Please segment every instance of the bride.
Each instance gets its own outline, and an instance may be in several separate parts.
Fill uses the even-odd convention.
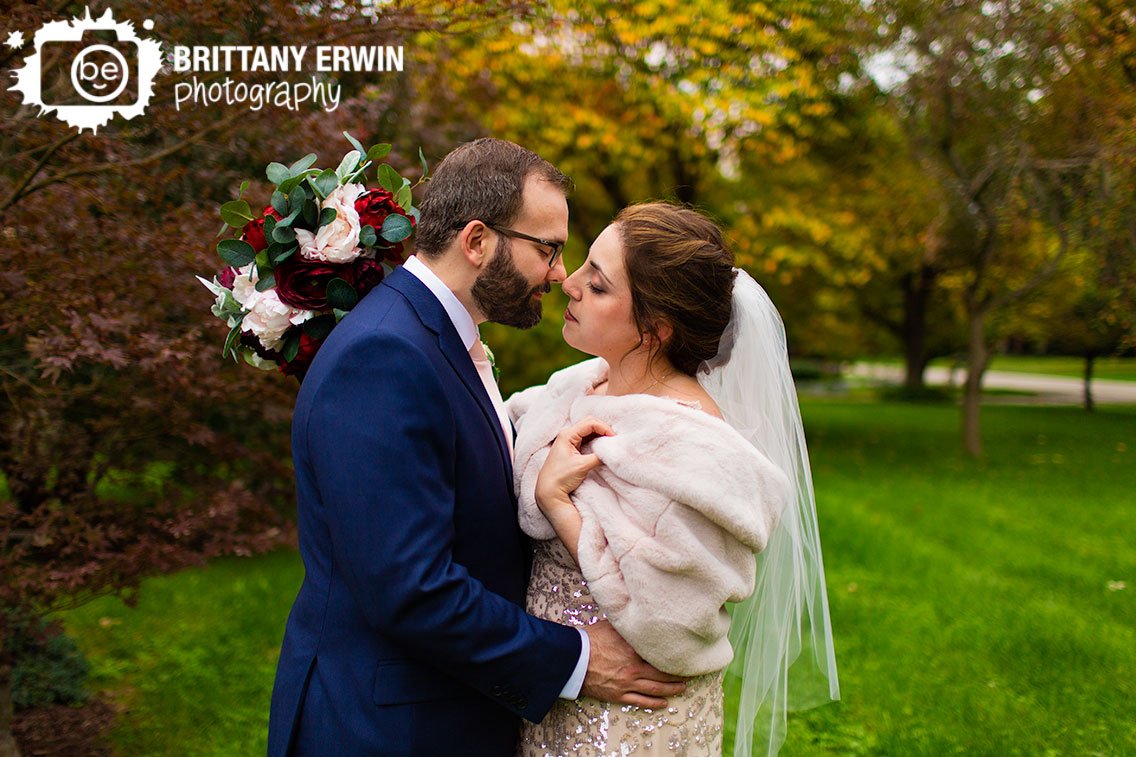
[[[785,738],[786,712],[839,698],[808,458],[779,315],[760,286],[736,267],[718,226],[696,211],[665,203],[626,207],[595,241],[583,266],[562,284],[570,299],[563,332],[567,344],[597,357],[555,373],[546,384],[514,394],[507,404],[517,431],[515,469],[521,527],[537,542],[527,600],[530,614],[578,627],[608,620],[647,662],[666,672],[689,678],[686,690],[658,710],[631,694],[622,705],[586,698],[559,701],[540,724],[524,723],[519,751],[523,755],[721,754],[725,727],[724,688],[738,691],[734,754],[775,753]]]

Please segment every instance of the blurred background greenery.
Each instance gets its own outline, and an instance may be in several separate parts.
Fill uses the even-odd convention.
[[[412,2],[207,0],[181,7],[126,0],[109,4],[119,19],[154,20],[153,35],[168,45],[404,45],[403,72],[316,74],[344,89],[339,108],[175,107],[172,90],[194,74],[163,71],[146,115],[81,134],[4,91],[0,155],[0,475],[0,756],[13,750],[11,726],[28,753],[241,754],[262,751],[268,692],[284,619],[302,572],[295,552],[288,429],[295,381],[218,360],[225,327],[209,314],[210,297],[192,277],[216,271],[217,207],[252,178],[246,198],[268,204],[263,166],[317,151],[321,165],[335,165],[349,146],[340,133],[396,146],[390,160],[413,180],[420,146],[432,165],[457,144],[484,134],[516,140],[572,175],[570,269],[621,206],[658,197],[693,204],[723,224],[741,265],[766,287],[783,314],[811,441],[844,702],[795,719],[786,748],[793,753],[1123,753],[1132,751],[1132,602],[1133,413],[1092,399],[1097,378],[1130,383],[1136,375],[1136,17],[1126,0],[1004,0],[928,3],[905,0],[650,0],[613,4],[593,0]],[[560,341],[564,295],[552,293],[541,325],[527,333],[487,325],[505,395],[581,358]],[[0,68],[20,67],[43,23],[82,13],[81,3],[8,3]],[[1083,387],[1064,408],[1026,389],[982,389],[987,368],[1081,378]],[[865,360],[895,368],[897,384],[881,395],[862,375]],[[958,379],[946,390],[928,379],[938,367],[956,368]],[[280,74],[197,74],[263,84]]]

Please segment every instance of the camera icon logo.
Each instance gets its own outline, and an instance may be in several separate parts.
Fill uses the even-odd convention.
[[[81,130],[89,129],[95,132],[118,114],[129,120],[143,113],[153,93],[153,80],[162,65],[161,43],[154,40],[138,37],[131,22],[116,22],[109,8],[99,19],[92,18],[88,7],[84,16],[67,21],[47,23],[34,36],[35,53],[28,58],[24,67],[14,71],[18,82],[10,88],[23,94],[24,103],[40,106],[40,115],[54,112],[59,119]],[[149,31],[154,26],[148,19],[142,26]]]

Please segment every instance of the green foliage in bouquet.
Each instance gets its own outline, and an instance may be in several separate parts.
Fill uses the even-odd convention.
[[[343,132],[352,147],[334,170],[316,167],[317,155],[309,154],[289,165],[273,162],[266,167],[266,178],[275,185],[269,204],[258,215],[243,196],[250,182],[242,182],[237,198],[220,206],[223,224],[219,237],[234,229],[236,234],[217,243],[218,254],[227,267],[211,282],[198,278],[217,297],[211,311],[229,325],[221,356],[241,357],[256,367],[270,368],[277,364],[282,372],[301,376],[334,326],[395,266],[405,261],[404,251],[417,223],[418,211],[413,205],[413,188],[428,179],[428,166],[421,150],[422,175],[415,185],[382,159],[390,154],[391,144],[381,143],[367,149],[347,132]],[[377,186],[367,189],[367,171],[373,167]]]

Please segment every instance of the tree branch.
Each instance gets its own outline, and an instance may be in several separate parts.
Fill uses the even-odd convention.
[[[181,141],[146,156],[124,161],[99,163],[71,169],[47,177],[33,184],[21,193],[15,193],[0,206],[0,217],[18,201],[45,187],[79,176],[95,174],[148,164],[169,156],[199,141],[212,132],[229,125],[247,115],[242,111],[237,111],[232,114],[186,138]]]
[[[76,131],[58,140],[47,149],[32,169],[4,202],[0,206],[0,215],[19,200],[25,190],[33,179],[43,168],[48,161],[59,149],[73,141],[81,135],[81,131]]]

